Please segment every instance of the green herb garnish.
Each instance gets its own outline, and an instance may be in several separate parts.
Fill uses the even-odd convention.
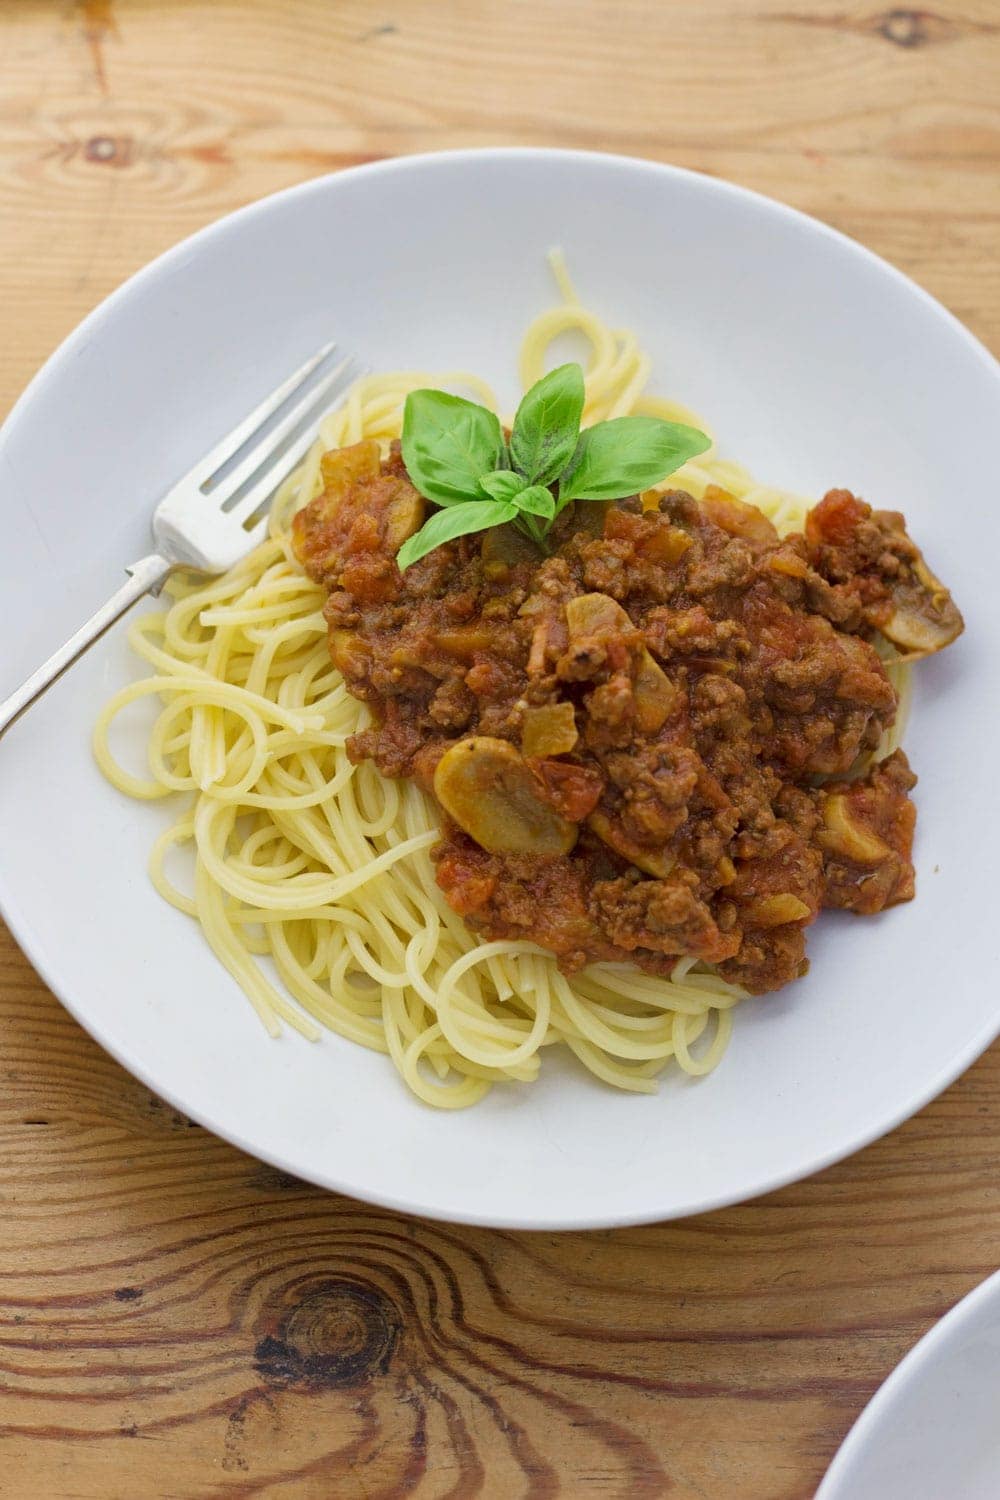
[[[585,381],[580,364],[567,363],[547,374],[526,393],[517,410],[508,445],[496,415],[483,406],[437,390],[417,390],[406,398],[402,437],[403,458],[412,484],[440,509],[400,549],[396,560],[402,570],[448,540],[510,522],[544,549],[553,520],[572,501],[611,501],[651,487],[710,446],[710,438],[696,429],[647,416],[630,416],[603,422],[581,431]]]

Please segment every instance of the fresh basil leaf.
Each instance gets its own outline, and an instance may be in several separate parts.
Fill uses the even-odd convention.
[[[571,500],[611,500],[639,492],[660,482],[681,465],[709,448],[712,442],[706,435],[691,427],[641,415],[616,418],[583,430],[572,462],[560,480],[559,507]]]
[[[522,491],[528,487],[527,482],[522,476],[506,468],[478,476],[477,486],[480,491],[495,500],[512,500]]]
[[[553,370],[533,385],[524,396],[516,413],[510,439],[510,451],[514,466],[533,484],[547,484],[554,480],[572,459],[577,445],[584,402],[584,380],[582,368],[578,363],[568,363]]]
[[[551,520],[555,513],[555,499],[549,489],[540,485],[534,485],[523,489],[512,497],[512,502],[518,511]]]
[[[442,544],[463,535],[472,534],[514,519],[518,512],[510,502],[500,500],[479,500],[453,504],[434,513],[414,536],[410,537],[399,550],[396,560],[399,567],[403,570]]]
[[[442,391],[425,389],[412,392],[406,397],[402,434],[402,455],[411,481],[421,493],[438,504],[448,506],[467,501],[477,494],[477,481],[480,475],[496,468],[504,449],[503,433],[497,416],[482,406]]]

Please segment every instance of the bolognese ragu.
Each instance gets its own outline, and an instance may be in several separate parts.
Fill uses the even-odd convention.
[[[183,793],[185,806],[155,843],[150,870],[160,894],[192,917],[274,1034],[282,1018],[310,1037],[320,1024],[391,1056],[407,1083],[426,1102],[453,1107],[475,1102],[497,1081],[533,1081],[545,1047],[562,1043],[600,1079],[643,1092],[672,1058],[687,1072],[707,1072],[723,1053],[737,1000],[773,989],[805,972],[805,930],[824,906],[867,914],[912,897],[913,776],[900,745],[909,662],[949,643],[963,627],[957,609],[894,513],[878,511],[843,489],[815,504],[758,484],[711,450],[686,461],[664,484],[611,501],[559,500],[556,481],[535,486],[538,521],[502,524],[442,542],[400,569],[398,551],[437,511],[408,474],[399,440],[404,400],[412,390],[460,387],[494,410],[493,394],[472,376],[368,376],[324,423],[312,454],[275,499],[268,540],[219,580],[171,579],[172,604],[133,623],[130,641],[154,672],[120,691],[100,716],[94,739],[99,765],[121,790],[144,799]],[[650,365],[631,332],[608,328],[580,305],[559,259],[553,261],[565,300],[529,327],[520,366],[526,389],[542,376],[553,338],[572,331],[589,342],[582,426],[635,414],[703,427],[686,409],[644,394]],[[125,772],[108,748],[110,720],[128,703],[151,694],[163,702],[149,738],[150,780]],[[193,850],[193,888],[186,894],[167,875],[167,854],[176,843]],[[497,495],[525,489],[502,442]]]

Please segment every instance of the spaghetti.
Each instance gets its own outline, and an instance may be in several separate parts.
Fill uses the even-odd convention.
[[[278,1036],[283,1021],[313,1040],[323,1027],[389,1056],[411,1090],[429,1104],[454,1108],[477,1102],[497,1081],[531,1082],[538,1076],[543,1048],[563,1043],[594,1075],[619,1088],[651,1093],[657,1075],[672,1059],[687,1074],[705,1074],[720,1060],[731,1031],[731,1010],[744,993],[688,958],[679,960],[667,982],[621,964],[596,963],[569,979],[549,952],[525,941],[481,942],[450,907],[436,882],[429,852],[440,836],[437,808],[414,784],[383,779],[370,763],[352,764],[345,742],[366,724],[366,708],[349,694],[328,653],[323,591],[305,576],[290,548],[290,516],[322,490],[322,452],[373,437],[385,443],[398,435],[405,395],[424,385],[460,387],[495,408],[491,390],[470,374],[407,372],[363,378],[325,421],[305,463],[281,488],[272,507],[269,538],[225,575],[208,583],[181,573],[168,582],[169,607],[137,618],[128,640],[153,672],[119,691],[98,716],[93,743],[99,767],[116,787],[137,799],[184,798],[184,805],[153,845],[149,871],[159,894],[198,921],[212,950],[244,990],[270,1034]],[[608,327],[580,304],[560,256],[552,259],[563,302],[533,321],[522,344],[520,370],[526,388],[543,373],[551,342],[570,331],[589,343],[584,424],[636,412],[706,427],[683,406],[644,394],[651,366],[632,332]],[[761,509],[782,533],[802,527],[808,501],[759,484],[740,466],[717,457],[713,449],[671,476],[670,484],[700,498],[710,483]],[[117,762],[108,742],[111,723],[125,707],[150,696],[163,704],[148,739],[149,779],[132,775]],[[193,852],[193,889],[183,892],[168,873],[168,858],[178,844]],[[888,753],[899,739],[903,706],[879,753]],[[905,687],[905,666],[889,665],[897,691]]]

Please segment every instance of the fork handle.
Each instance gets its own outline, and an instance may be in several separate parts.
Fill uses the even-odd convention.
[[[157,554],[151,554],[126,568],[127,581],[80,629],[8,697],[0,702],[0,736],[95,642],[128,610],[147,593],[158,590],[176,564]]]

